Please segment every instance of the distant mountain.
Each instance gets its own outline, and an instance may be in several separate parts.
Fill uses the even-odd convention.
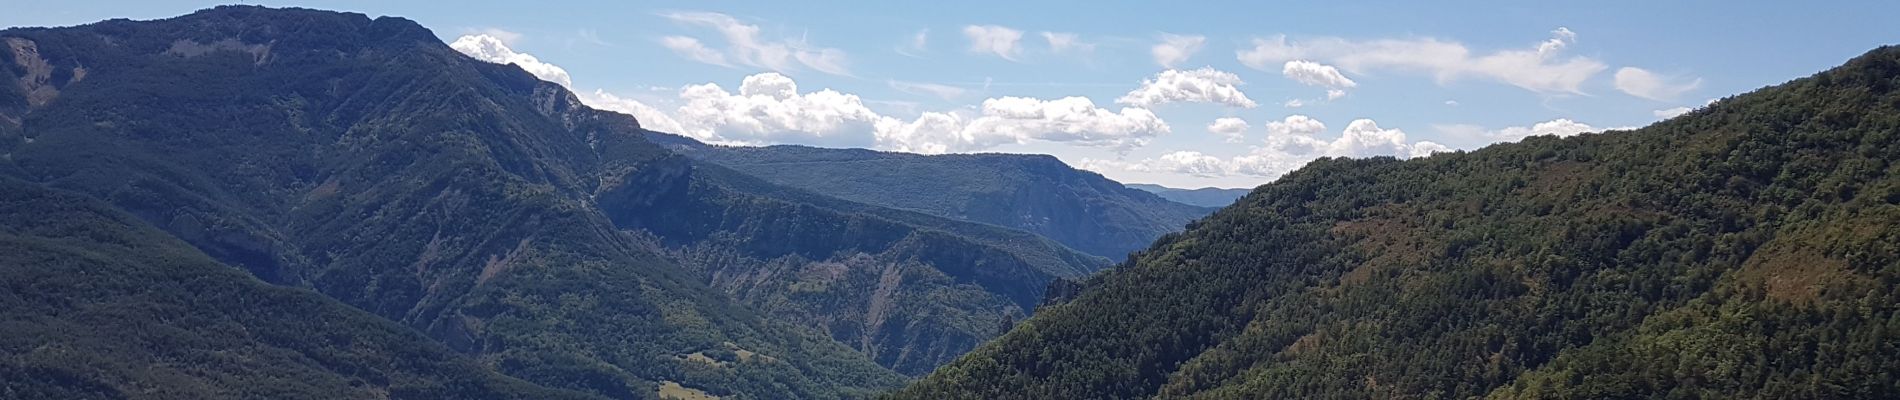
[[[1151,193],[1131,189],[1094,173],[1075,169],[1048,155],[986,154],[925,155],[854,149],[835,149],[800,146],[733,147],[708,145],[678,135],[651,133],[651,140],[686,156],[718,164],[775,183],[862,203],[915,211],[948,218],[992,224],[1034,233],[1087,253],[1118,260],[1166,233],[1175,232],[1214,209],[1169,201]]]
[[[1109,265],[1106,259],[1079,253],[1035,235],[993,226],[855,203],[771,184],[741,173],[667,154],[628,169],[631,176],[616,179],[639,183],[636,199],[624,199],[615,194],[600,197],[600,205],[620,226],[646,238],[656,251],[701,274],[713,286],[777,319],[812,326],[900,373],[922,375],[968,351],[1023,318],[1043,299],[1045,288],[1059,279],[1078,279]],[[648,146],[635,135],[603,137],[602,146]],[[669,188],[656,197],[645,197],[652,188]]]
[[[85,271],[86,280],[61,283],[60,298],[89,299],[160,320],[88,318],[43,288],[8,280],[0,300],[26,303],[46,321],[68,318],[96,335],[52,343],[58,332],[12,324],[7,362],[45,379],[7,380],[6,393],[106,393],[105,384],[129,397],[325,398],[366,397],[455,398],[465,384],[470,397],[534,397],[563,388],[611,398],[651,398],[663,388],[722,396],[821,398],[860,397],[901,384],[904,378],[820,333],[772,318],[708,285],[704,277],[652,247],[603,208],[691,196],[687,185],[653,186],[645,179],[678,175],[684,160],[644,141],[631,117],[582,108],[566,90],[512,66],[481,63],[456,52],[410,20],[311,10],[222,7],[162,21],[116,20],[69,28],[19,28],[0,32],[0,124],[0,175],[98,200],[267,283],[309,289],[390,322],[325,310],[322,302],[304,299],[309,311],[293,312],[247,293],[275,293],[218,275],[190,276],[210,265],[149,276],[137,265],[94,270],[75,263],[117,259],[99,248],[164,248],[148,239],[64,232],[26,207],[0,208],[26,232],[65,238],[64,253],[0,264],[0,273],[16,276],[44,270]],[[1010,285],[1036,285],[1036,269],[967,264],[937,287],[975,288],[989,272],[1009,276]],[[87,365],[65,371],[106,370],[104,378],[43,371],[33,361],[10,359],[30,351]],[[163,334],[187,349],[119,349],[118,331]],[[211,296],[171,298],[123,294],[119,282],[151,280],[152,292]],[[458,369],[476,365],[544,388],[508,389],[511,380]],[[874,239],[897,241],[915,232],[890,228]],[[174,383],[199,382],[173,396],[157,390]],[[718,215],[725,210],[679,209],[677,215]],[[925,247],[976,259],[988,253]]]
[[[1735,97],[1642,129],[1562,138],[1543,136],[1477,150],[1400,161],[1389,158],[1319,159],[1088,281],[1067,302],[1047,307],[1015,329],[891,397],[907,399],[1173,398],[1471,398],[1514,399],[1735,398],[1892,398],[1898,392],[1894,373],[1900,366],[1900,167],[1900,48],[1886,46],[1819,75]]]
[[[1232,204],[1241,197],[1249,193],[1252,189],[1230,189],[1207,187],[1196,189],[1181,189],[1149,184],[1126,184],[1126,187],[1147,191],[1158,195],[1166,199],[1180,203],[1205,207],[1225,207]]]

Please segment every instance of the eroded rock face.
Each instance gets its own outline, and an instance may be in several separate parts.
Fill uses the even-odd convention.
[[[200,56],[220,51],[237,51],[251,54],[255,64],[262,65],[269,60],[271,46],[267,44],[247,44],[235,39],[228,38],[219,41],[204,43],[181,39],[173,42],[172,46],[163,54],[187,58]]]
[[[54,66],[47,60],[41,56],[36,44],[32,41],[24,38],[11,37],[3,39],[16,64],[26,72],[19,77],[17,83],[25,95],[30,107],[38,108],[59,95],[59,91],[52,81]],[[74,76],[84,76],[80,74]]]

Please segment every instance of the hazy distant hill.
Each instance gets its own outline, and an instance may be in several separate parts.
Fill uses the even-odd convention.
[[[1106,398],[1892,398],[1900,391],[1900,221],[1900,47],[1875,50],[1832,71],[1732,98],[1647,128],[1566,138],[1538,137],[1478,150],[1400,161],[1389,158],[1318,160],[1140,253],[1130,262],[1087,282],[1084,290],[894,396],[919,399]]]
[[[835,149],[800,146],[733,147],[708,145],[676,135],[654,133],[652,140],[687,156],[719,164],[776,183],[853,201],[1014,228],[1041,235],[1083,252],[1118,260],[1131,251],[1146,247],[1163,234],[1180,230],[1189,222],[1211,212],[1212,208],[1177,203],[1144,191],[1129,189],[1096,173],[1074,169],[1048,155],[988,154],[925,155],[854,149]]]
[[[1228,206],[1251,191],[1251,189],[1230,189],[1207,187],[1196,189],[1181,189],[1149,184],[1126,184],[1127,187],[1151,192],[1171,201],[1198,206],[1219,208]]]

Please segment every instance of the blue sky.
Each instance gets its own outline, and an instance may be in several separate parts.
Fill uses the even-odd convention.
[[[1707,101],[1812,74],[1883,44],[1900,42],[1900,1],[1846,1],[1817,6],[1787,2],[1370,2],[1351,4],[1188,3],[963,1],[959,2],[630,2],[602,1],[454,4],[382,1],[263,2],[411,18],[476,57],[518,63],[549,80],[563,81],[591,105],[635,114],[648,126],[728,144],[792,143],[923,152],[1009,152],[1050,154],[1118,180],[1184,187],[1251,187],[1320,156],[1417,156],[1450,149],[1472,149],[1533,134],[1558,134],[1641,126]],[[183,14],[215,4],[186,1],[4,1],[0,26],[60,26],[113,18],[153,19]]]

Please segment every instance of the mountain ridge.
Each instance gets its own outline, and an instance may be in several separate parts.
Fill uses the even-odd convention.
[[[942,217],[989,224],[1034,233],[1089,254],[1116,260],[1214,209],[1178,203],[1147,192],[1129,189],[1096,173],[1071,168],[1053,156],[995,153],[926,155],[858,149],[835,149],[790,145],[750,147],[708,145],[683,136],[653,131],[647,136],[667,149],[743,172],[777,184],[799,188],[857,202],[926,213]]]

